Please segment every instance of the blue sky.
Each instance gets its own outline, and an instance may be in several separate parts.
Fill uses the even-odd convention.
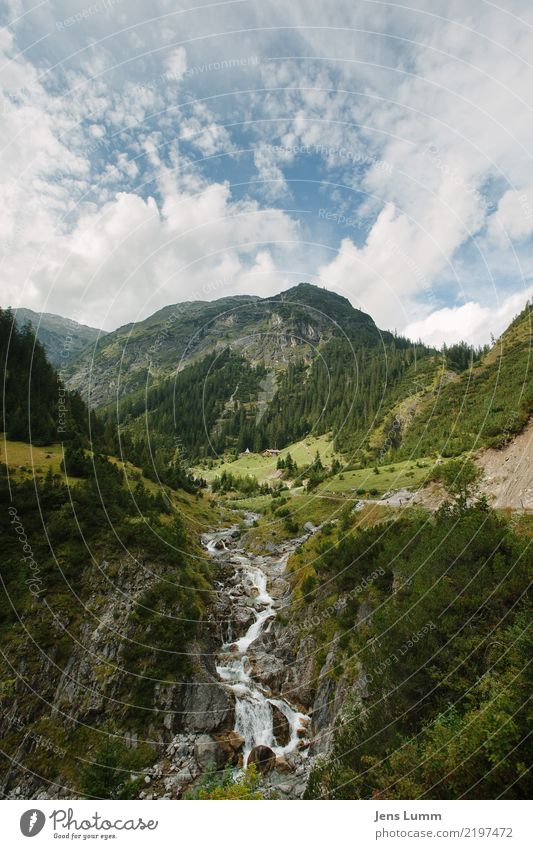
[[[2,183],[2,302],[63,314],[106,329],[143,318],[170,302],[248,293],[266,296],[303,280],[324,284],[371,314],[379,325],[437,344],[463,338],[479,344],[502,331],[532,292],[533,181],[532,156],[533,71],[530,63],[533,10],[520,0],[497,7],[483,0],[400,4],[372,0],[317,2],[196,2],[186,8],[169,0],[56,0],[38,3],[9,0],[0,36]]]

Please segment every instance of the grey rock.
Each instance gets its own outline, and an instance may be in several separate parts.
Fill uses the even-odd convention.
[[[273,730],[277,745],[280,746],[286,746],[290,740],[290,728],[289,723],[286,717],[276,705],[272,704],[271,706],[273,715]]]
[[[186,686],[181,708],[184,728],[189,731],[208,732],[233,728],[235,706],[233,694],[211,675],[204,671],[199,680],[194,681]]]
[[[245,630],[254,622],[256,617],[253,609],[248,606],[236,606],[232,616],[234,627],[240,632]]]
[[[199,767],[204,770],[210,767],[214,767],[217,769],[223,767],[227,759],[227,754],[222,746],[208,735],[200,735],[197,740],[195,746],[195,758]]]
[[[285,675],[285,664],[281,659],[273,655],[262,653],[257,653],[249,658],[250,664],[254,679],[268,686],[274,692],[279,692]]]

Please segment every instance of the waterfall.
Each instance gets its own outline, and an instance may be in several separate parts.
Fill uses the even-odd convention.
[[[243,760],[244,766],[252,749],[258,745],[269,746],[279,757],[301,748],[302,757],[306,755],[304,739],[309,717],[295,708],[285,699],[254,679],[253,670],[254,644],[270,626],[276,615],[276,603],[268,591],[268,571],[278,575],[284,571],[288,556],[265,556],[261,558],[262,569],[258,564],[258,557],[253,560],[240,550],[233,552],[231,547],[235,528],[204,535],[203,544],[212,556],[230,552],[233,564],[237,567],[236,575],[243,589],[241,600],[253,609],[254,620],[240,637],[222,646],[217,659],[216,669],[220,678],[235,696],[235,731],[244,737]],[[275,737],[273,706],[281,712],[288,722],[290,737],[286,745],[279,745]]]

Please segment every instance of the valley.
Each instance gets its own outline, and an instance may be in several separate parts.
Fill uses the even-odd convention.
[[[372,319],[335,294],[303,283],[272,299],[241,297],[171,306],[146,320],[99,337],[69,358],[68,374],[57,373],[30,328],[13,329],[11,314],[0,312],[2,364],[6,377],[1,455],[2,543],[0,726],[3,741],[0,787],[7,798],[239,799],[451,798],[522,797],[529,791],[526,745],[531,559],[533,520],[531,454],[530,304],[488,351],[462,345],[439,351],[378,330]],[[66,408],[65,433],[58,431],[58,396]],[[30,546],[32,568],[20,552]]]

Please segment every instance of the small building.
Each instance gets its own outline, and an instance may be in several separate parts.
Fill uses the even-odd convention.
[[[263,456],[266,457],[274,457],[279,455],[281,450],[272,448],[267,449],[263,451]]]

